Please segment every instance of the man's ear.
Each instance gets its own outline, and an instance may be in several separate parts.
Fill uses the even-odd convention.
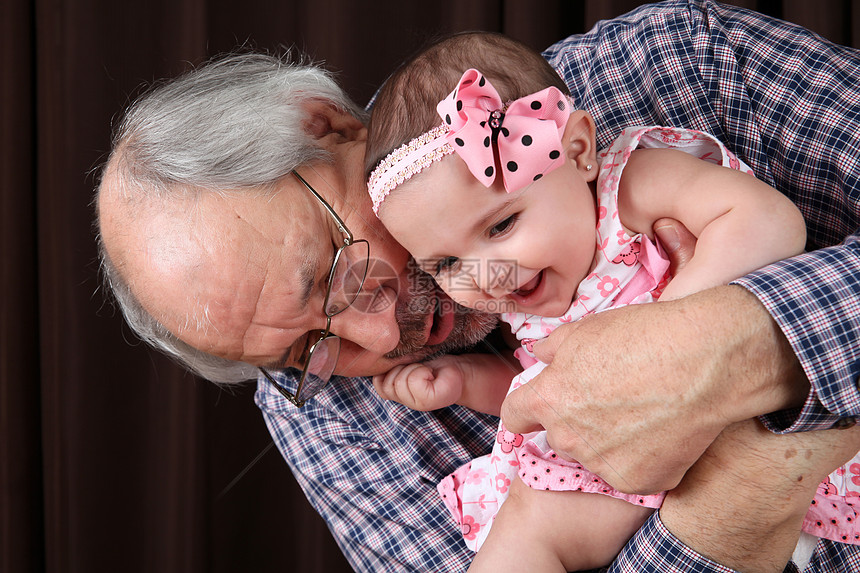
[[[363,123],[348,112],[337,108],[329,103],[321,100],[311,100],[304,105],[307,115],[304,125],[305,132],[319,140],[328,137],[337,137],[335,142],[352,141],[366,140],[366,129]]]
[[[592,116],[586,110],[575,110],[570,116],[562,137],[562,142],[566,147],[567,159],[573,162],[577,169],[586,181],[592,181],[596,179],[598,171],[596,157],[596,128]]]

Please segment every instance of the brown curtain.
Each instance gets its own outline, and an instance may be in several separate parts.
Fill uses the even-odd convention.
[[[503,31],[538,48],[642,4],[636,1],[504,0],[443,0],[432,2],[329,0],[169,0],[138,1],[116,0],[8,0],[0,4],[2,131],[2,267],[0,338],[0,571],[66,573],[123,572],[348,571],[322,520],[313,512],[274,447],[252,400],[253,384],[227,391],[193,377],[138,342],[104,298],[99,285],[93,237],[91,198],[96,170],[106,157],[112,120],[144,82],[178,73],[216,53],[242,45],[272,50],[295,45],[337,72],[354,99],[363,103],[398,60],[435,34],[471,28]],[[841,44],[858,45],[860,13],[850,0],[748,1],[739,4],[802,24]]]

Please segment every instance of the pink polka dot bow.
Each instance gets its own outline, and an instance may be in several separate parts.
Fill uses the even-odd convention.
[[[497,171],[495,157],[497,152],[504,187],[509,192],[523,188],[564,163],[561,138],[570,115],[569,104],[563,93],[554,86],[524,97],[504,106],[498,93],[488,80],[476,69],[468,69],[451,94],[437,105],[437,111],[449,129],[446,139],[456,153],[464,160],[473,176],[489,188],[493,184]]]

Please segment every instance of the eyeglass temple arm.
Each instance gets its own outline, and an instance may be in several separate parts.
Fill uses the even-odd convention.
[[[268,380],[275,389],[292,404],[298,408],[302,408],[306,401],[307,400],[301,401],[282,387],[266,369],[262,367],[258,367],[258,369]]]
[[[294,170],[290,171],[319,201],[334,220],[342,233],[346,235],[345,243],[350,245],[353,241],[353,236],[343,221],[334,210],[316,190],[299,174]]]

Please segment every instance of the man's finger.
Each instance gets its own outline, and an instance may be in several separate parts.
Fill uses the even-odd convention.
[[[565,338],[564,334],[568,329],[573,328],[574,323],[561,326],[547,337],[538,341],[534,345],[533,350],[537,359],[546,364],[550,364],[553,360],[559,347]]]
[[[548,432],[546,435],[547,443],[554,453],[561,458],[566,461],[574,463],[575,459],[566,453],[564,448],[558,444],[555,443],[554,439],[554,435]]]
[[[541,413],[544,409],[544,403],[530,385],[526,384],[511,392],[504,400],[501,407],[501,416],[503,424],[508,431],[515,433],[526,433],[545,429],[539,421]]]
[[[663,218],[656,221],[653,226],[653,230],[658,240],[670,259],[670,268],[673,276],[688,263],[694,254],[697,239],[683,224],[673,219]]]

